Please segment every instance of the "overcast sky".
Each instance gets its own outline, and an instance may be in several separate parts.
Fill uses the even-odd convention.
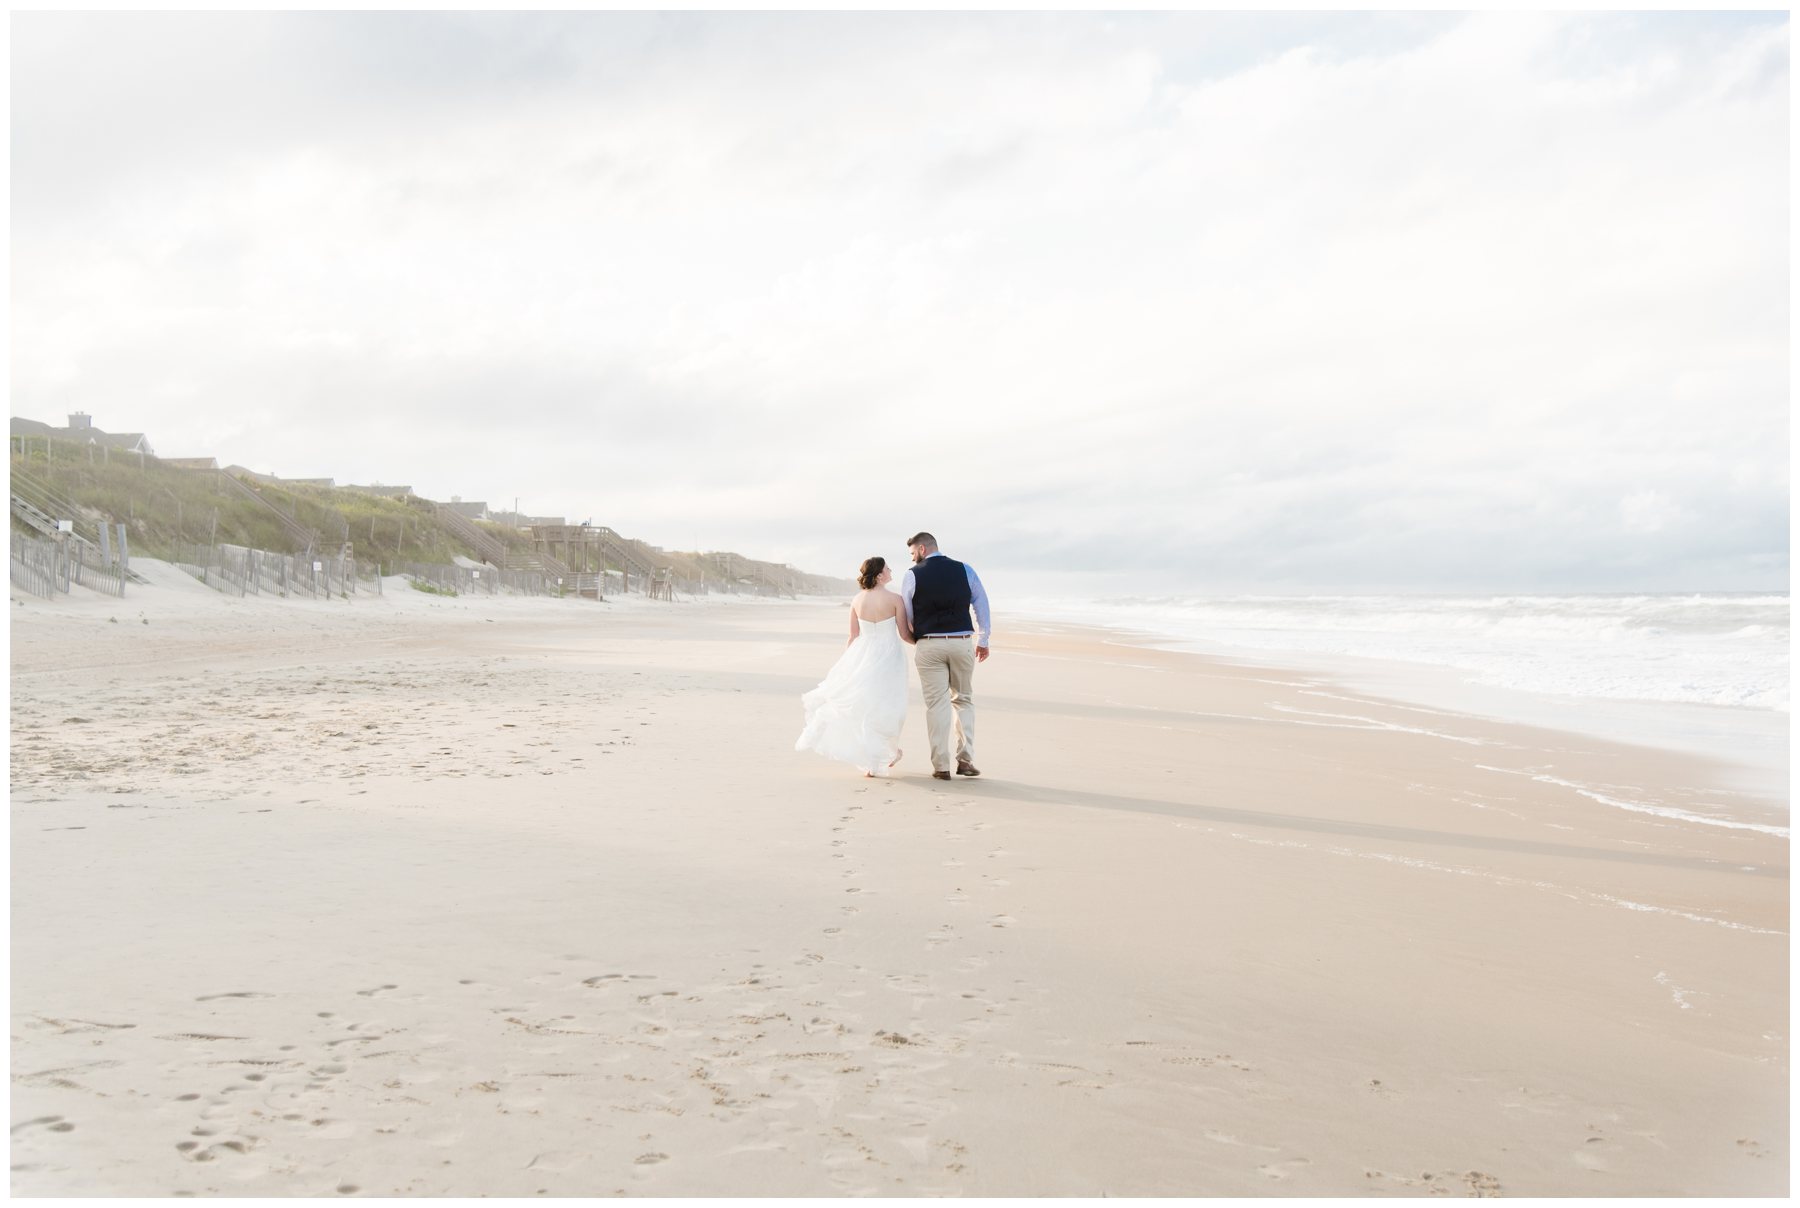
[[[1785,14],[1479,16],[1008,14],[18,14],[12,20],[12,414],[55,422],[83,408],[106,430],[145,431],[162,455],[212,455],[274,474],[385,482],[605,524],[670,548],[730,549],[836,573],[926,527],[991,577],[1035,594],[1066,584],[1242,590],[1785,590],[1788,534],[1788,29]]]

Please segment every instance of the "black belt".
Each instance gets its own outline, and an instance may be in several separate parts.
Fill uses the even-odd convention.
[[[922,639],[961,639],[972,638],[976,635],[971,634],[941,634],[919,635],[917,636]]]

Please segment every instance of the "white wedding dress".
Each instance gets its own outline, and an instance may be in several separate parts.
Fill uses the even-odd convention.
[[[850,764],[870,774],[882,772],[899,757],[898,741],[907,708],[906,679],[909,660],[894,617],[883,621],[859,620],[859,632],[818,687],[802,696],[806,716],[803,731],[795,745],[797,752],[809,750]]]

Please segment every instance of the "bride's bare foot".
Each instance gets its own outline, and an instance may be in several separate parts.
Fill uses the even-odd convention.
[[[904,754],[904,750],[897,749],[894,757],[887,766],[887,770],[891,771],[897,764]]]

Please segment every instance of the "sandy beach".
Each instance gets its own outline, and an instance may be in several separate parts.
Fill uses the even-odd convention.
[[[1788,856],[1786,803],[1736,799],[1721,817],[1715,770],[1683,757],[1375,699],[1313,675],[1124,645],[1078,627],[1019,621],[997,601],[995,657],[978,671],[980,779],[931,781],[916,687],[897,774],[879,780],[792,750],[800,703],[842,648],[845,614],[831,603],[449,600],[401,589],[351,602],[231,600],[146,561],[155,582],[119,600],[15,598],[11,609],[13,1188],[14,1195],[1785,1195],[1788,1188]]]

